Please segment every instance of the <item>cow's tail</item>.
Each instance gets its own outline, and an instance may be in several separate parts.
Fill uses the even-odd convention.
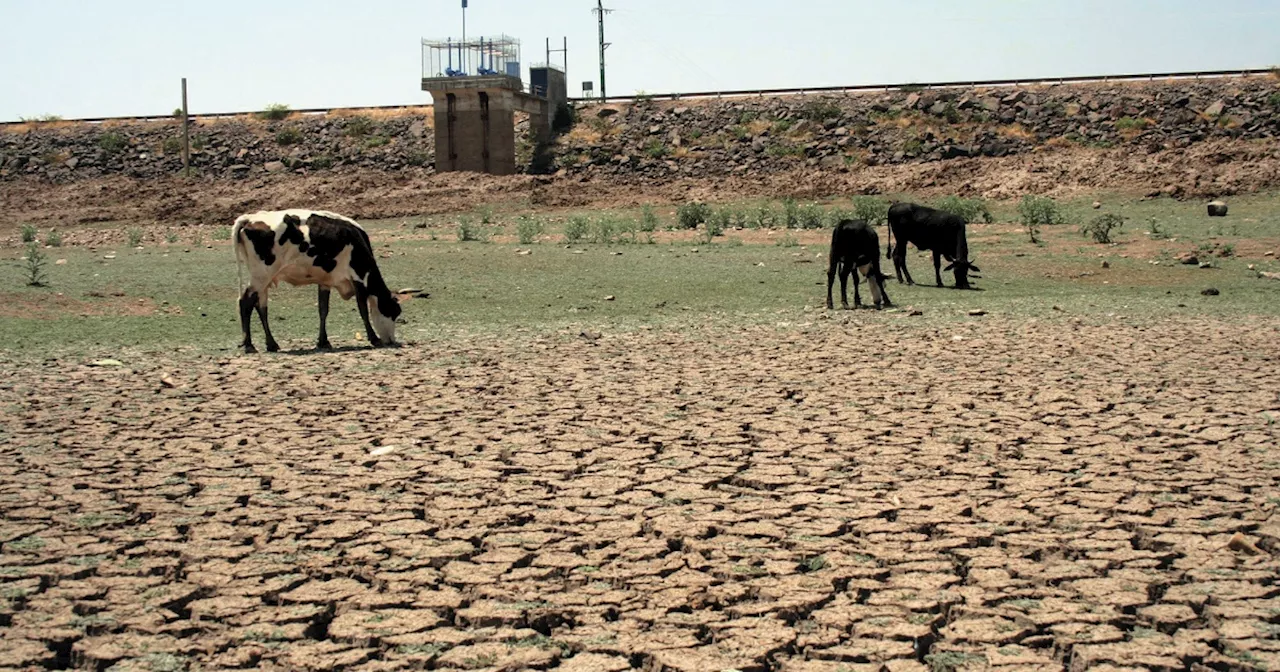
[[[891,221],[886,220],[887,235],[886,254],[886,259],[892,259],[892,242],[893,230]]]
[[[232,231],[232,235],[233,247],[236,259],[237,267],[237,279],[238,283],[237,296],[243,295],[245,285],[243,280],[244,252],[242,248],[241,224],[238,220],[233,226]]]

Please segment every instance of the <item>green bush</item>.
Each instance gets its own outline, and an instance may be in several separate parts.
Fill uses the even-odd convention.
[[[800,113],[805,118],[812,121],[821,123],[830,119],[837,119],[842,116],[842,112],[839,106],[835,103],[831,101],[809,101],[803,106]]]
[[[55,230],[46,234],[45,245],[52,247],[61,247],[63,243],[62,234]]]
[[[852,199],[854,218],[863,220],[874,226],[886,223],[889,203],[881,198],[873,196],[856,196]]]
[[[368,136],[364,141],[363,145],[366,149],[370,149],[387,145],[390,141],[388,137],[380,135]]]
[[[752,217],[748,219],[748,228],[753,228],[764,229],[773,228],[777,223],[777,215],[770,204],[764,203],[759,206]]]
[[[934,208],[959,216],[967,223],[973,223],[980,219],[986,223],[992,223],[994,219],[985,201],[979,198],[967,199],[952,195],[948,195],[935,202]]]
[[[793,247],[798,246],[798,242],[794,235],[788,231],[785,235],[777,240],[776,245],[780,247]]]
[[[591,230],[591,241],[598,244],[611,244],[615,241],[615,237],[617,232],[617,226],[613,219],[605,216],[601,216],[593,222]]]
[[[517,225],[517,233],[520,244],[526,245],[535,243],[539,235],[543,233],[544,226],[541,220],[535,219],[523,214],[519,219]]]
[[[275,137],[277,144],[284,146],[299,144],[303,141],[303,136],[300,130],[296,128],[290,127],[279,131]]]
[[[588,219],[582,216],[574,216],[567,221],[564,227],[564,238],[567,243],[577,243],[585,239],[590,230],[590,223]]]
[[[667,155],[668,150],[664,143],[660,140],[654,139],[647,144],[644,151],[650,158],[657,159],[662,159]]]
[[[335,161],[330,155],[324,154],[323,155],[315,156],[308,160],[308,165],[314,169],[327,169],[333,166]]]
[[[126,230],[126,236],[129,247],[137,247],[141,245],[144,233],[142,229],[136,227],[132,227]]]
[[[169,244],[176,244],[179,240],[179,235],[175,232],[171,231],[166,234],[165,241]]]
[[[418,167],[430,164],[430,156],[427,152],[421,151],[412,151],[406,155],[406,162],[411,166]]]
[[[377,124],[370,118],[366,116],[355,116],[348,119],[344,128],[344,132],[347,136],[359,138],[373,134],[377,129]]]
[[[723,207],[715,210],[710,218],[707,219],[706,225],[708,229],[714,228],[716,232],[714,235],[720,235],[732,225],[732,211],[727,207]]]
[[[645,204],[642,209],[640,224],[640,231],[647,232],[653,232],[657,230],[659,223],[657,216],[651,205]]]
[[[825,212],[818,204],[807,204],[799,209],[799,228],[808,229],[819,229],[825,227]]]
[[[41,249],[38,243],[32,241],[27,244],[23,268],[28,286],[39,287],[48,286],[47,277],[45,269],[49,260]]]
[[[1142,130],[1146,128],[1149,122],[1144,118],[1135,118],[1126,116],[1118,119],[1115,123],[1115,128],[1122,131],[1129,130]]]
[[[695,202],[682,205],[677,209],[677,219],[680,227],[686,229],[694,229],[707,220],[711,214],[711,207],[704,203]]]
[[[799,208],[795,200],[789,197],[783,200],[783,227],[787,229],[792,229],[799,228],[800,223]]]
[[[181,153],[183,146],[182,140],[175,137],[170,137],[165,140],[163,144],[163,152],[167,155],[176,155]]]
[[[1056,202],[1051,198],[1040,196],[1026,195],[1019,204],[1018,209],[1021,220],[1030,238],[1031,242],[1036,243],[1042,226],[1062,224],[1064,220]]]
[[[98,140],[98,145],[101,150],[108,154],[116,154],[124,150],[128,145],[128,141],[123,135],[113,132],[109,132],[101,135]]]
[[[488,230],[484,227],[475,223],[469,217],[464,217],[458,221],[457,238],[459,242],[484,242],[488,240],[489,234]]]
[[[291,112],[288,105],[278,103],[269,105],[262,111],[257,114],[261,119],[276,121],[282,120],[290,116]]]
[[[36,240],[37,228],[30,224],[24,224],[21,228],[21,239],[23,243],[30,243]]]
[[[1095,242],[1105,244],[1112,242],[1111,232],[1120,229],[1123,225],[1124,217],[1111,213],[1107,213],[1099,216],[1081,226],[1080,230],[1082,235],[1092,237]]]

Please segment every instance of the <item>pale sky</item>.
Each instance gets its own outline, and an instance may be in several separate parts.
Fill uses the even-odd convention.
[[[609,93],[692,91],[1267,67],[1280,63],[1280,0],[739,0],[610,0],[606,27]],[[66,118],[169,113],[180,104],[180,78],[189,78],[191,111],[197,113],[257,110],[276,102],[299,108],[430,103],[430,96],[420,90],[420,40],[460,35],[461,0],[0,0],[0,121],[51,114]],[[523,63],[545,60],[544,39],[568,37],[570,96],[579,95],[582,80],[593,80],[599,92],[595,0],[469,0],[467,37],[504,33],[523,40]]]

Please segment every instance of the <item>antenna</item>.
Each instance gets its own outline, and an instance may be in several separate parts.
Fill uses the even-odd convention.
[[[601,100],[606,100],[605,69],[605,50],[611,45],[605,41],[604,24],[604,18],[606,14],[612,13],[612,9],[603,8],[602,0],[597,0],[597,7],[591,11],[597,14],[599,26],[599,60],[600,68]]]

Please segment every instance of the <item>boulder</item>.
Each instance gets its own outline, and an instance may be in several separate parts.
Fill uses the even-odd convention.
[[[1209,217],[1225,217],[1228,213],[1228,208],[1227,204],[1219,200],[1215,200],[1207,204],[1207,212]]]

